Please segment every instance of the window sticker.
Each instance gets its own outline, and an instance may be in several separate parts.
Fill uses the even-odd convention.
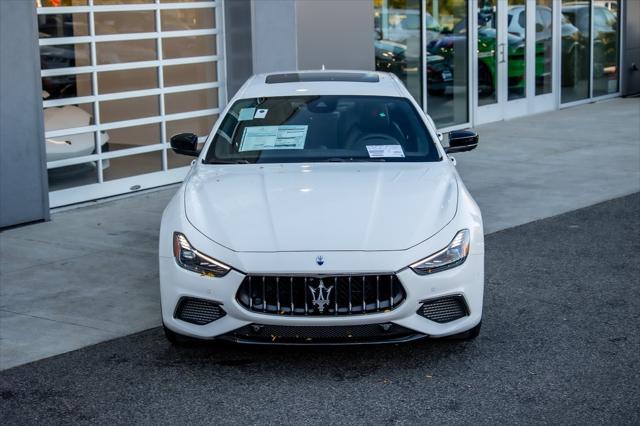
[[[304,148],[308,125],[283,125],[279,126],[265,126],[245,127],[238,152],[265,150],[302,149]]]
[[[401,145],[367,145],[366,147],[370,158],[382,158],[386,157],[388,158],[393,157],[400,158],[404,158],[405,156]]]
[[[239,118],[238,116],[238,121],[244,121],[251,120],[254,118],[255,108],[242,108],[240,111]]]
[[[255,119],[264,119],[266,116],[268,112],[268,109],[257,109],[254,116]]]

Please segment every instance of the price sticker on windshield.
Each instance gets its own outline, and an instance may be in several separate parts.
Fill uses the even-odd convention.
[[[366,147],[370,158],[404,158],[405,156],[401,145],[367,145]]]

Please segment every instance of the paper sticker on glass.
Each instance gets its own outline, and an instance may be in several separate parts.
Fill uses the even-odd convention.
[[[269,126],[245,127],[238,152],[250,151],[273,150],[298,149],[303,149],[305,142],[308,126],[306,125],[284,125],[280,126]]]

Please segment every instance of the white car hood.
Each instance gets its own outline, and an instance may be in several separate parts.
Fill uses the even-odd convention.
[[[190,177],[185,187],[185,206],[187,218],[191,224],[210,239],[234,251],[245,252],[312,251],[366,251],[403,250],[418,244],[441,230],[455,215],[457,207],[457,183],[455,174],[444,161],[428,163],[352,163],[229,165],[224,166],[202,165]]]

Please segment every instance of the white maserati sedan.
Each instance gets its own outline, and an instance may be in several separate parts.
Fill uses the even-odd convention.
[[[387,73],[310,71],[253,76],[229,103],[201,149],[195,134],[174,135],[170,145],[178,153],[196,157],[184,182],[163,213],[159,245],[159,263],[162,315],[166,336],[173,344],[192,339],[211,339],[254,344],[317,345],[395,343],[430,337],[474,338],[479,332],[482,315],[484,279],[484,245],[481,212],[459,177],[450,153],[475,149],[479,137],[471,131],[452,131],[445,149],[433,124],[397,78]]]

